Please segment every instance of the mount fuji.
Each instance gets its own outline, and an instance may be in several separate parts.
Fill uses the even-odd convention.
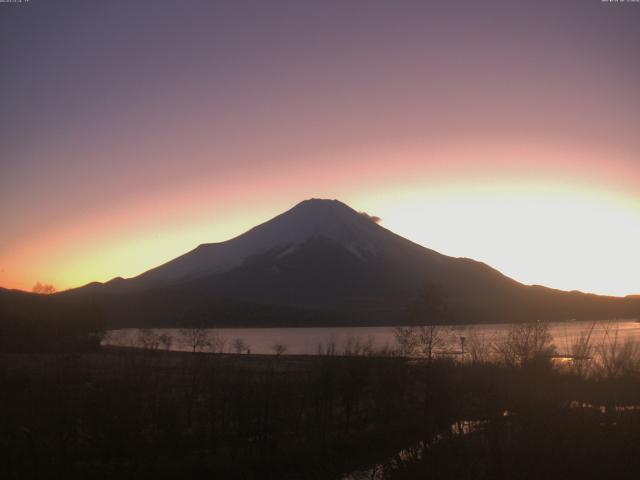
[[[483,263],[469,259],[449,257],[414,243],[380,226],[368,216],[336,200],[312,199],[300,203],[284,213],[228,241],[201,245],[179,257],[130,279],[117,278],[103,284],[96,282],[58,295],[89,298],[102,306],[110,323],[120,326],[161,326],[200,322],[212,325],[234,326],[395,324],[406,322],[407,308],[427,285],[437,283],[443,287],[448,305],[446,320],[453,322],[494,322],[536,319],[605,318],[613,316],[634,316],[640,313],[640,303],[637,299],[605,297],[520,284]]]

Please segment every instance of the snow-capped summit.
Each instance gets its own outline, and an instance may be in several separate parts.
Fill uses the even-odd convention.
[[[281,251],[280,255],[283,256],[295,251],[297,247],[312,239],[323,238],[336,243],[356,256],[375,255],[399,245],[415,245],[407,240],[379,226],[367,215],[358,212],[338,200],[318,199],[309,199],[302,202],[280,215],[230,240],[218,243],[202,244],[195,249],[171,261],[153,269],[135,278],[136,283],[147,285],[163,284],[190,279],[205,275],[224,272],[241,265],[247,258],[277,249]]]

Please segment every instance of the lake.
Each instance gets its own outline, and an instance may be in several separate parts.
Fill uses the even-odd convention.
[[[397,347],[394,334],[394,327],[318,327],[314,328],[222,328],[206,329],[210,341],[215,347],[202,348],[202,351],[233,352],[239,338],[245,346],[243,350],[255,354],[273,354],[275,345],[282,345],[287,354],[311,355],[333,349],[336,354],[342,354],[348,349],[352,350],[370,345],[379,350],[386,347],[393,349]],[[606,322],[576,321],[556,322],[550,323],[550,331],[559,354],[568,354],[573,343],[582,333],[587,331],[593,326],[592,341],[597,343],[607,337],[612,338],[616,336],[619,343],[629,340],[640,341],[640,322],[633,320],[620,320]],[[504,338],[511,324],[487,324],[478,325],[442,326],[446,342],[441,351],[448,352],[460,352],[460,337],[464,337],[466,342],[473,337],[487,343]],[[110,331],[103,341],[103,345],[129,347],[143,347],[148,342],[149,334],[145,339],[144,330],[136,329],[121,329]],[[193,350],[181,329],[150,329],[154,337],[164,334],[171,339],[170,350],[187,351]]]

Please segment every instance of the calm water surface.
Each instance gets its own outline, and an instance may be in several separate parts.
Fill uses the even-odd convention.
[[[218,350],[222,344],[225,352],[233,352],[233,341],[241,338],[253,354],[273,354],[275,344],[285,345],[287,354],[317,354],[321,348],[324,352],[333,345],[337,354],[342,354],[348,346],[371,344],[377,349],[387,347],[392,349],[396,347],[393,327],[319,327],[317,328],[231,328],[207,329],[210,339],[217,339]],[[444,351],[460,351],[460,337],[470,338],[473,334],[483,341],[489,342],[499,340],[505,336],[511,324],[489,324],[481,325],[444,327],[447,341]],[[619,342],[630,340],[640,341],[640,322],[633,320],[622,320],[611,322],[596,322],[592,334],[592,340],[597,343],[606,335],[616,335]],[[572,344],[582,333],[587,331],[593,326],[594,322],[572,321],[551,323],[551,333],[559,353],[568,353]],[[135,347],[143,347],[143,342],[140,329],[111,330],[103,342],[104,345]],[[155,334],[167,334],[172,338],[171,350],[192,350],[180,329],[152,329]]]

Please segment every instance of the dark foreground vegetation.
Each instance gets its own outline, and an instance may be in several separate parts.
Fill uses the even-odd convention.
[[[444,479],[493,478],[637,478],[640,473],[640,374],[637,351],[623,346],[605,353],[604,363],[586,368],[587,356],[564,367],[555,367],[544,353],[548,342],[532,329],[522,329],[530,350],[522,351],[522,337],[511,339],[499,362],[475,355],[462,362],[433,358],[408,359],[391,355],[381,356],[370,353],[351,356],[321,355],[313,357],[238,355],[107,349],[92,352],[4,353],[0,358],[0,479],[47,478],[194,478],[241,479],[440,478]]]
[[[103,313],[94,301],[84,299],[80,300],[51,295],[40,295],[17,291],[9,291],[0,288],[0,352],[49,352],[90,351],[98,348],[106,326]]]
[[[146,349],[100,348],[105,325],[95,303],[71,301],[67,297],[37,298],[12,293],[18,301],[0,304],[0,479],[210,478],[215,479],[393,479],[416,478],[465,479],[566,479],[638,478],[640,474],[640,345],[620,342],[613,326],[597,343],[592,340],[593,328],[575,339],[567,357],[559,359],[546,323],[515,324],[502,339],[459,338],[459,351],[444,352],[446,329],[428,322],[441,316],[446,307],[439,289],[430,289],[412,308],[415,325],[395,328],[396,344],[377,351],[370,342],[352,338],[339,353],[335,344],[319,345],[317,356],[286,356],[286,345],[274,345],[272,356],[249,355],[250,349],[240,338],[229,342],[205,328],[185,327],[180,340],[150,329],[141,329],[138,344]],[[190,352],[171,352],[174,341],[189,346]]]

